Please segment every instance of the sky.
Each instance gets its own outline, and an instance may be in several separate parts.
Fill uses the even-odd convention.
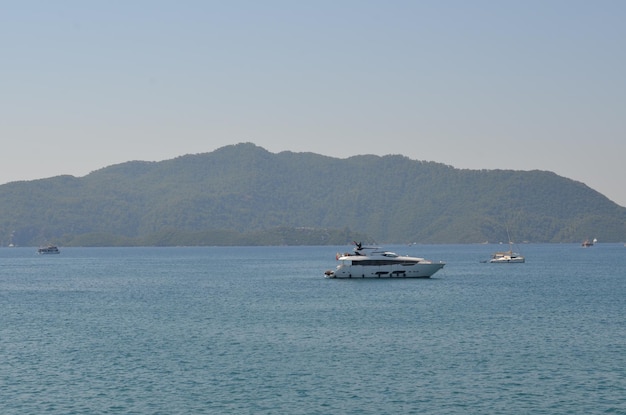
[[[311,152],[339,158],[365,154],[400,154],[415,160],[433,161],[464,169],[547,170],[587,185],[624,207],[626,201],[626,1],[548,0],[493,1],[415,0],[216,1],[206,0],[0,1],[0,184],[67,174],[79,177],[107,166],[133,160],[159,161],[187,154],[206,153],[231,144],[251,142],[270,151]]]

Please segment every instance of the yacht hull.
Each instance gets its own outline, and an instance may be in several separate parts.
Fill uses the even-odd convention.
[[[429,278],[438,271],[444,267],[445,263],[441,262],[435,262],[431,263],[421,263],[410,266],[401,265],[389,266],[372,266],[350,265],[341,265],[335,270],[325,271],[325,278],[349,279],[350,278],[362,279],[367,278],[385,278],[389,279],[414,278]]]

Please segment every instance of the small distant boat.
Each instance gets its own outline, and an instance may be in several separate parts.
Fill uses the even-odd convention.
[[[60,254],[60,251],[57,246],[53,245],[49,245],[45,247],[40,247],[38,250],[38,254],[46,254],[44,255],[53,254]]]
[[[590,247],[597,243],[597,239],[595,238],[592,240],[586,239],[586,240],[582,242],[582,246],[585,247]]]

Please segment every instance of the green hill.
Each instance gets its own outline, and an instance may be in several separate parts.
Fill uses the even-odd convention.
[[[306,153],[283,152],[275,154],[249,143],[224,147],[210,153],[183,156],[160,162],[129,162],[100,169],[82,177],[62,176],[32,181],[14,182],[0,186],[0,244],[37,245],[48,242],[67,245],[227,245],[282,244],[342,244],[355,239],[372,239],[379,242],[465,243],[507,241],[507,226],[516,241],[547,242],[578,242],[589,237],[597,237],[603,242],[626,240],[626,210],[584,184],[545,171],[461,170],[440,163],[417,161],[398,155],[382,156],[362,155],[341,159]]]

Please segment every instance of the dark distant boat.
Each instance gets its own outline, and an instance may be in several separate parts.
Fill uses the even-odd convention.
[[[53,254],[60,254],[60,251],[57,246],[51,245],[49,245],[45,247],[40,247],[38,250],[38,254],[46,254],[44,255]]]
[[[597,239],[595,238],[592,240],[586,239],[586,240],[582,242],[582,246],[585,247],[590,247],[594,245],[597,241]]]

